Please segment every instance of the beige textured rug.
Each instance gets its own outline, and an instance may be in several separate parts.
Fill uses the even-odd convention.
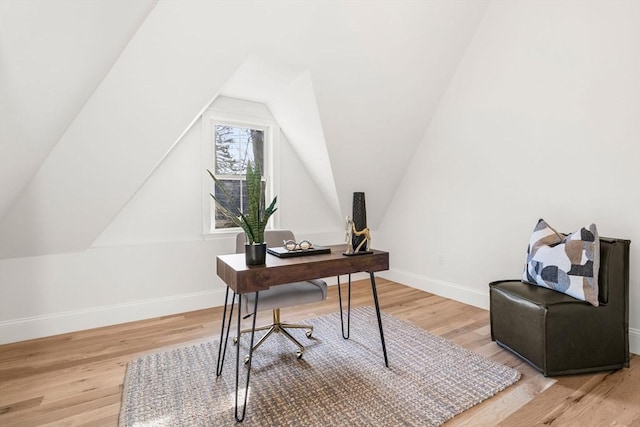
[[[367,307],[352,310],[351,338],[345,341],[340,334],[340,319],[338,313],[309,320],[315,327],[312,339],[307,339],[302,330],[291,332],[306,346],[303,360],[296,359],[294,346],[279,334],[269,338],[254,355],[245,426],[436,426],[503,390],[520,379],[519,372],[463,348],[392,316],[382,313],[390,368],[385,368],[374,308]],[[129,427],[164,426],[223,426],[235,424],[233,406],[235,347],[229,344],[223,374],[216,379],[217,340],[144,356],[128,364],[124,385],[120,425]],[[241,345],[246,351],[248,338],[243,336]]]

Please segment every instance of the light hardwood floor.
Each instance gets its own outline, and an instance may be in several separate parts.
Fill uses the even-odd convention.
[[[127,362],[142,354],[188,343],[216,338],[219,333],[221,308],[210,309],[0,346],[0,426],[117,426],[122,385]],[[446,426],[640,426],[640,356],[632,355],[631,368],[591,375],[545,378],[515,356],[500,348],[490,340],[489,315],[486,311],[378,278],[377,282],[381,308],[386,312],[448,339],[462,346],[519,370],[522,374],[520,381],[499,394],[449,421]],[[337,311],[337,288],[332,285],[326,302],[283,310],[283,320],[297,321]],[[353,283],[352,306],[373,305],[368,281]],[[270,313],[262,313],[257,321],[268,322]]]

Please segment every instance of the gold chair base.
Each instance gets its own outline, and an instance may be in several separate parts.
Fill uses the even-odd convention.
[[[313,326],[311,325],[284,323],[280,321],[280,309],[278,308],[273,310],[273,323],[271,324],[255,328],[255,332],[260,331],[267,330],[267,333],[261,337],[257,343],[252,347],[252,353],[256,351],[272,333],[281,333],[291,341],[298,347],[298,351],[296,351],[296,357],[300,359],[304,351],[304,346],[285,329],[307,329],[305,335],[309,338],[311,338],[313,331]],[[251,332],[251,329],[245,329],[240,331],[240,335]],[[235,345],[239,337],[237,336],[232,339]],[[249,356],[245,356],[245,363],[249,361]]]

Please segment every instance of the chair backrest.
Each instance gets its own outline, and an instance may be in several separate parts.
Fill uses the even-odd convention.
[[[605,305],[609,304],[624,305],[628,301],[629,283],[629,252],[630,240],[618,239],[600,237],[600,262],[598,279],[599,295],[599,302]]]
[[[267,244],[267,247],[275,247],[283,245],[283,241],[290,240],[295,240],[295,237],[292,231],[288,230],[265,230],[265,240]],[[246,242],[246,237],[244,232],[237,234],[236,239],[236,253],[244,253],[244,246]]]

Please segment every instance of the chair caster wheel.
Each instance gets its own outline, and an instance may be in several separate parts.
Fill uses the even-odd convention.
[[[305,334],[307,338],[311,338],[312,336],[313,331],[311,330],[307,330]]]
[[[238,337],[236,336],[237,337],[233,337],[233,343],[235,346],[238,342]]]
[[[296,357],[297,359],[301,359],[302,358],[303,352],[302,350],[298,350],[296,353]]]
[[[248,356],[245,356],[244,360],[244,364],[248,364],[250,360],[250,356],[246,355]]]

